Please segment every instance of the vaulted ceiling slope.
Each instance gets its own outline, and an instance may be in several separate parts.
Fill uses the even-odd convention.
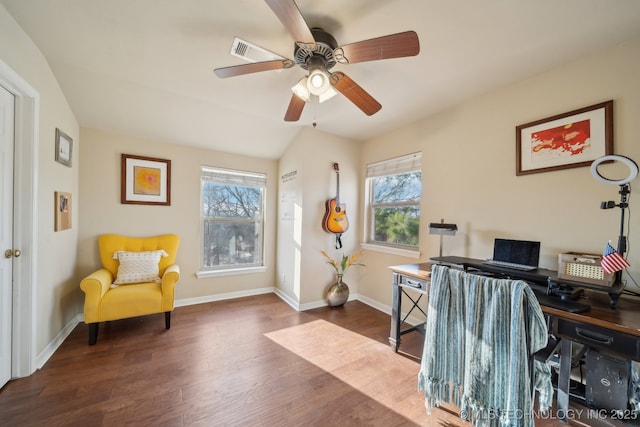
[[[414,29],[420,40],[420,53],[416,56],[335,66],[334,71],[343,71],[382,104],[382,110],[369,117],[341,95],[320,104],[307,104],[298,122],[285,122],[283,118],[292,94],[290,88],[306,74],[300,67],[223,79],[215,76],[212,69],[246,63],[229,53],[235,36],[293,60],[294,41],[265,0],[0,0],[47,58],[81,126],[112,131],[145,138],[267,158],[278,159],[300,130],[317,122],[317,129],[354,140],[364,140],[424,117],[501,86],[521,80],[587,54],[619,43],[640,33],[640,0],[348,0],[295,0],[308,26],[326,29],[341,45]]]

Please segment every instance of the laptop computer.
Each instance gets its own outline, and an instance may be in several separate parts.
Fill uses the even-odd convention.
[[[540,249],[540,242],[497,238],[494,240],[493,259],[483,262],[486,264],[501,267],[527,271],[531,271],[538,268]]]

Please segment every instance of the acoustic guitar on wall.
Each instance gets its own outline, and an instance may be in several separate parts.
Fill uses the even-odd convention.
[[[349,224],[346,212],[345,205],[340,203],[339,164],[334,162],[333,167],[336,173],[336,198],[328,199],[325,203],[325,213],[323,217],[322,224],[323,229],[325,232],[332,233],[337,235],[336,248],[340,248],[342,246],[340,240],[340,235],[348,230]]]

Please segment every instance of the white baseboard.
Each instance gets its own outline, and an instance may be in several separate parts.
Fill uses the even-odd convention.
[[[380,311],[390,315],[391,313],[391,307],[386,305],[384,305],[375,300],[374,300],[362,295],[357,295],[357,299],[365,304],[370,306]]]
[[[278,288],[274,289],[274,293],[294,309],[297,311],[304,311],[316,308],[321,307],[327,306],[327,302],[324,300],[320,300],[308,303],[302,304],[292,298],[287,294],[283,292]]]
[[[305,311],[317,308],[329,306],[326,299],[317,300],[307,303],[301,304],[296,301],[292,300],[289,296],[285,294],[278,289],[276,289],[275,293],[292,307],[298,311]],[[357,294],[350,294],[348,300],[349,301],[357,300],[358,298]]]
[[[295,310],[297,311],[301,311],[299,302],[295,300],[278,288],[274,288],[274,293],[285,302]]]
[[[211,302],[244,297],[277,292],[275,287],[269,287],[265,288],[254,289],[246,291],[242,291],[219,294],[202,297],[180,299],[175,301],[174,306],[177,307],[187,306]]]
[[[83,322],[84,318],[83,313],[79,313],[72,318],[67,324],[47,346],[36,356],[36,370],[41,369],[42,367],[49,359],[80,322]]]
[[[374,308],[387,314],[391,315],[392,311],[391,306],[381,304],[377,301],[361,295],[357,295],[357,299],[366,304]],[[424,318],[417,317],[412,315],[408,317],[405,321],[407,323],[414,326],[425,322]],[[401,316],[403,319],[406,314],[402,312]]]

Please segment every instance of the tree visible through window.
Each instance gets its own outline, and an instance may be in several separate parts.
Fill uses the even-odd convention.
[[[374,164],[367,167],[367,185],[369,189],[369,218],[370,230],[368,238],[369,243],[378,243],[390,245],[419,247],[419,233],[420,203],[422,190],[421,167],[421,152],[411,155]]]
[[[264,196],[266,184],[266,175],[262,174],[205,167],[202,167],[201,181],[202,201],[202,225],[203,237],[201,270],[213,270],[259,266],[263,266],[263,236]]]

